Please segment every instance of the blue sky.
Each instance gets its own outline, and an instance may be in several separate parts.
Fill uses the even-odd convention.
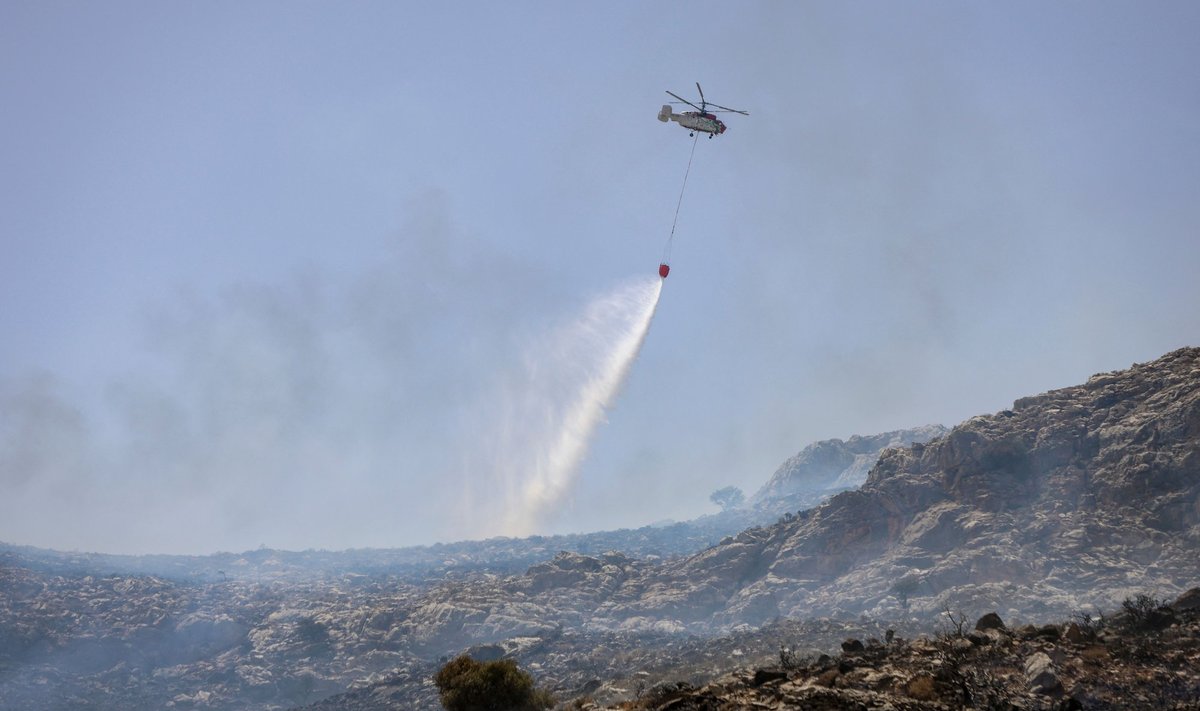
[[[632,277],[654,272],[670,226],[691,141],[681,128],[654,120],[667,89],[690,96],[698,80],[711,100],[751,112],[730,118],[727,134],[698,144],[662,302],[641,357],[583,466],[571,502],[547,532],[628,526],[711,511],[708,493],[730,483],[754,490],[781,461],[811,441],[964,418],[1198,341],[1200,185],[1200,8],[1188,2],[936,3],[607,3],[600,9],[565,3],[6,3],[0,6],[0,474],[0,541],[129,552],[401,545],[487,534],[490,526],[462,508],[463,492],[488,483],[471,454],[489,430],[497,385],[520,367],[526,348]]]

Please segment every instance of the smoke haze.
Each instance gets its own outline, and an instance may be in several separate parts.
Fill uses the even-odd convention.
[[[959,420],[1008,407],[1014,399],[1152,358],[1200,339],[1200,239],[1200,72],[1200,5],[1191,2],[1059,4],[1017,1],[1001,4],[744,3],[699,2],[690,13],[668,4],[618,3],[602,14],[563,4],[530,7],[368,3],[348,9],[330,6],[0,3],[0,540],[118,552],[404,545],[533,528],[544,533],[636,526],[713,511],[708,493],[731,484],[753,491],[788,457],[813,441]],[[692,138],[654,119],[669,90],[688,94],[699,80],[708,99],[743,110],[720,138],[699,140],[679,220],[669,286],[613,415],[570,477],[578,436],[552,447],[549,422],[602,397],[579,394],[614,344],[556,360],[555,348],[633,272],[651,275],[671,225]]]
[[[127,552],[206,552],[266,545],[291,548],[363,546],[496,534],[532,525],[528,519],[567,490],[570,475],[648,326],[658,288],[639,281],[585,306],[543,301],[558,288],[546,274],[518,266],[450,224],[442,196],[432,192],[410,206],[408,223],[373,269],[348,276],[311,268],[279,284],[237,284],[210,298],[186,291],[146,316],[141,370],[110,378],[98,394],[47,373],[0,380],[0,474],[7,495],[0,500],[0,518],[42,546]],[[512,495],[493,499],[484,485],[499,481]],[[481,449],[500,446],[500,465]],[[618,340],[636,326],[635,343]]]

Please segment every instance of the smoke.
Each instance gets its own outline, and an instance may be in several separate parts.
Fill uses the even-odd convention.
[[[592,300],[578,317],[533,340],[519,372],[512,374],[501,387],[500,410],[486,413],[484,460],[475,466],[491,467],[491,477],[482,477],[502,494],[494,499],[468,501],[468,513],[478,521],[500,520],[504,535],[528,535],[566,498],[575,482],[577,471],[597,428],[616,399],[645,340],[659,301],[663,281],[655,277],[628,282]]]
[[[52,370],[30,373],[0,371],[0,540],[51,547],[125,553],[206,553],[266,546],[292,549],[403,545],[465,538],[480,519],[480,510],[462,510],[463,492],[481,490],[492,480],[492,467],[479,467],[460,480],[464,460],[483,462],[481,434],[496,431],[491,422],[477,423],[475,412],[499,415],[510,385],[521,384],[532,343],[552,341],[545,336],[570,292],[554,275],[455,225],[449,205],[437,192],[422,195],[405,209],[405,221],[364,269],[305,268],[276,279],[240,281],[209,290],[184,285],[151,305],[130,328],[139,338],[116,349],[120,358],[101,361],[105,346],[80,340],[75,348],[95,350],[98,358],[90,376]]]
[[[89,400],[71,382],[52,373],[0,377],[0,479],[8,496],[0,497],[0,539],[58,548],[130,553],[244,550],[260,543],[282,548],[384,546],[485,535],[531,533],[570,492],[590,441],[618,394],[645,338],[662,289],[658,277],[628,281],[565,313],[534,275],[507,264],[447,226],[420,224],[405,230],[416,242],[453,244],[463,256],[449,265],[407,248],[375,270],[341,279],[315,272],[278,284],[239,284],[212,297],[188,296],[158,310],[148,322],[146,368],[110,377],[99,400]],[[452,296],[442,286],[448,277],[460,285]]]

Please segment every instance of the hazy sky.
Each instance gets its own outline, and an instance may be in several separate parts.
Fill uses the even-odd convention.
[[[746,109],[720,138],[699,142],[662,300],[641,357],[584,464],[571,500],[546,532],[634,526],[711,511],[709,492],[732,483],[753,491],[783,460],[811,441],[936,422],[950,425],[1032,394],[1200,342],[1200,42],[1200,5],[1193,2],[639,2],[581,3],[5,2],[0,14],[0,541],[121,552],[405,545],[495,533],[492,518],[463,502],[488,498],[487,440],[522,423],[497,421],[538,347],[604,295],[657,268],[692,142],[683,128],[654,120],[667,89]]]

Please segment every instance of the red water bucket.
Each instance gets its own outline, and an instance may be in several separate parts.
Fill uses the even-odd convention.
[[[659,267],[658,272],[660,277],[664,279],[668,276],[670,268],[668,264],[662,263]]]

